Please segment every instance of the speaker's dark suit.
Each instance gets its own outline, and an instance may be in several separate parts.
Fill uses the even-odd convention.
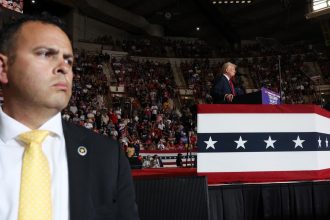
[[[67,154],[69,177],[69,208],[70,220],[132,220],[139,219],[137,208],[135,201],[135,193],[129,165],[128,161],[120,149],[118,143],[105,136],[99,135],[82,127],[63,122],[63,128],[67,150]],[[78,153],[78,149],[80,146],[84,147],[88,150],[85,156]]]
[[[220,75],[215,78],[211,93],[213,99],[213,103],[220,104],[227,103],[227,102],[224,97],[225,97],[225,94],[232,94],[232,90],[228,80],[223,74],[221,75]]]

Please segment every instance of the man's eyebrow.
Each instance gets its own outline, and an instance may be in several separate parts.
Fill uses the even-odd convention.
[[[72,58],[73,59],[74,58],[73,54],[69,53],[68,54],[64,54],[63,56],[65,59]]]

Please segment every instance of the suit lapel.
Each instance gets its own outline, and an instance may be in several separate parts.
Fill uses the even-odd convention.
[[[91,201],[89,183],[89,156],[88,151],[90,152],[87,146],[85,146],[83,141],[84,139],[83,135],[79,134],[76,128],[64,122],[63,123],[63,128],[66,146],[67,158],[68,162],[69,182],[69,193],[70,219],[75,220],[75,219],[84,220],[91,219]],[[83,156],[81,152],[79,155],[78,148],[80,147],[85,147],[87,150],[87,154]]]
[[[229,80],[224,76],[226,83],[228,91],[228,93],[229,91],[232,95],[233,93]]]

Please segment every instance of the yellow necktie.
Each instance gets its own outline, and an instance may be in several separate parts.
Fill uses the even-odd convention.
[[[26,148],[24,152],[22,167],[21,179],[20,198],[19,205],[18,220],[52,220],[51,199],[51,179],[49,166],[48,161],[46,157],[42,151],[41,144],[50,132],[43,130],[33,130],[28,132],[20,134],[18,138],[26,144]]]

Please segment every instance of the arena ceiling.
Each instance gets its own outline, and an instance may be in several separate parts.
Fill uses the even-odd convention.
[[[290,42],[300,40],[322,40],[322,33],[319,21],[314,19],[308,20],[305,18],[308,11],[308,4],[309,0],[251,0],[251,3],[237,3],[233,0],[234,4],[229,0],[226,5],[223,0],[219,3],[220,0],[210,0],[105,0],[109,3],[143,17],[151,24],[157,24],[162,26],[164,30],[165,36],[177,36],[196,37],[215,42],[228,42],[232,44],[241,40],[253,40],[257,37],[274,38],[282,42]],[[142,32],[129,24],[126,24],[114,19],[107,15],[89,7],[86,0],[69,0],[84,13],[94,18],[125,29],[132,34],[141,34]],[[57,2],[69,2],[62,0],[53,0]],[[199,27],[199,32],[195,29]]]
[[[229,0],[226,5],[223,0],[220,5],[218,0],[134,0],[106,0],[111,3],[141,16],[147,19],[150,23],[163,25],[166,35],[173,36],[185,36],[198,37],[215,41],[224,39],[232,43],[241,39],[254,39],[258,37],[275,38],[281,41],[292,41],[304,39],[319,39],[322,37],[319,22],[314,20],[306,20],[305,16],[308,11],[308,4],[306,0],[251,0],[251,3],[236,3],[236,0],[231,4]],[[201,29],[199,31],[195,30],[197,26]]]

